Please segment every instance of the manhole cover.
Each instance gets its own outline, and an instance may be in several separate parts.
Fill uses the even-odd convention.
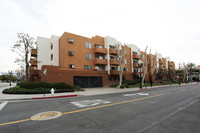
[[[34,121],[41,120],[48,120],[57,118],[63,115],[61,114],[63,113],[56,111],[50,111],[46,112],[43,112],[35,115],[30,118],[32,120],[36,120]]]

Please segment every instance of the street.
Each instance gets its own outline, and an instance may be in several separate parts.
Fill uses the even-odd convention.
[[[189,85],[174,86],[154,88],[145,90],[129,92],[91,96],[81,96],[68,98],[52,99],[28,100],[22,100],[0,101],[1,110],[0,111],[0,133],[74,133],[149,133],[200,133],[200,115],[199,111],[200,107],[200,84],[187,84]]]

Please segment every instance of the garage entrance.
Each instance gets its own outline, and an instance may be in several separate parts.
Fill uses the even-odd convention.
[[[92,77],[78,76],[74,76],[74,85],[76,86],[80,86],[82,88],[86,88],[99,87],[103,87],[103,82],[102,77]]]

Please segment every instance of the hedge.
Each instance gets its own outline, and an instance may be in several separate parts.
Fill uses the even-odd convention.
[[[37,88],[48,88],[63,89],[73,89],[73,86],[69,85],[65,83],[59,82],[61,83],[54,83],[40,82],[21,82],[23,83],[19,83],[20,88],[32,89]]]
[[[51,88],[54,88],[55,92],[55,93],[68,92],[74,92],[75,90],[78,91],[84,91],[82,90],[81,90],[79,86],[72,86],[65,83],[54,83],[38,82],[23,82],[21,83],[20,83],[16,86],[8,89],[4,89],[2,93],[9,94],[43,94],[45,90],[45,93],[50,93]],[[45,89],[44,88],[45,86]]]
[[[132,85],[136,85],[137,83],[137,81],[133,80],[126,80],[122,81],[122,84]]]

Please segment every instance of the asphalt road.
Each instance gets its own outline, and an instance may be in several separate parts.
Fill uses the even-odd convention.
[[[200,100],[199,102],[200,94],[200,84],[195,84],[193,85],[178,86],[152,89],[143,91],[123,93],[92,96],[85,96],[69,98],[25,101],[9,101],[0,111],[0,133],[95,133],[93,132],[100,133],[200,133]],[[33,116],[39,113],[44,113],[37,116]],[[54,111],[58,111],[62,113],[52,112]],[[46,120],[51,117],[53,119]],[[4,102],[6,101],[1,101],[0,104]]]

